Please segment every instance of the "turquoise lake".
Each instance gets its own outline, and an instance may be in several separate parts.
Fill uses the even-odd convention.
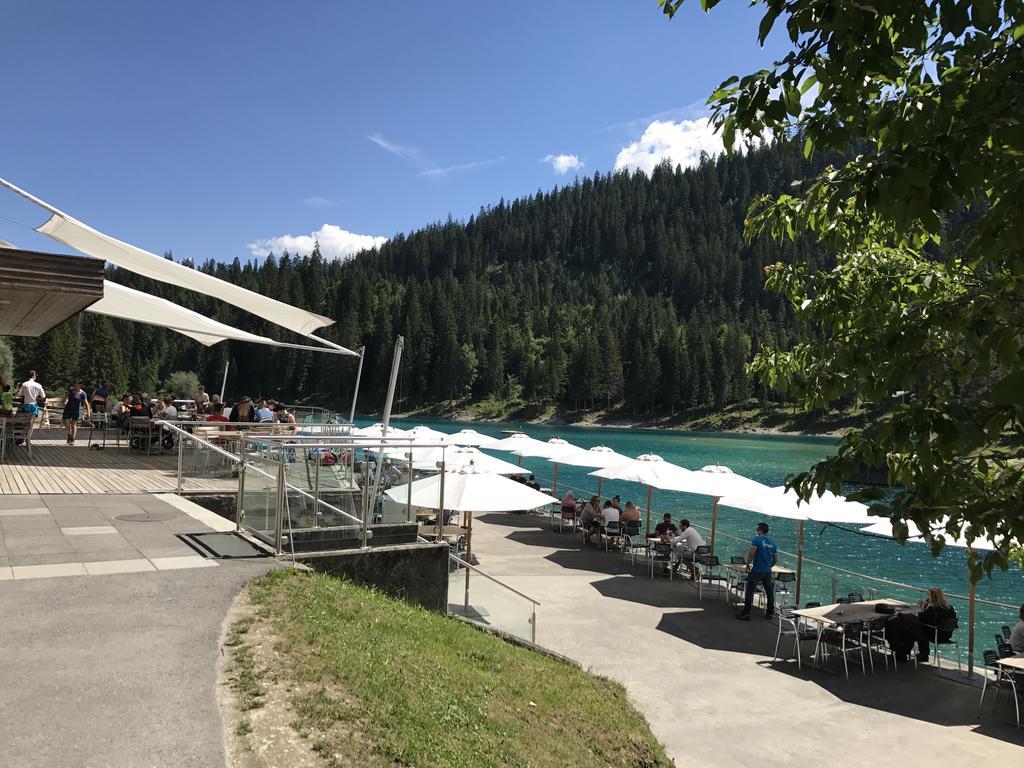
[[[448,434],[466,426],[496,437],[506,430],[519,429],[543,441],[556,436],[584,448],[602,444],[630,457],[654,452],[666,460],[694,470],[718,462],[743,475],[771,486],[782,485],[787,475],[803,470],[832,452],[836,442],[833,438],[686,432],[657,430],[526,425],[511,423],[457,423],[449,421],[394,421],[396,427],[425,424]],[[808,524],[805,530],[805,557],[848,570],[921,587],[938,586],[949,594],[967,595],[966,550],[950,546],[933,558],[928,547],[921,544],[900,545],[892,541],[862,535],[835,527]],[[697,526],[710,526],[710,498],[655,490],[652,503],[653,516],[669,512],[676,518],[686,516]],[[983,579],[977,589],[977,598],[1019,606],[1024,600],[1024,574],[1018,567]],[[976,610],[976,656],[980,661],[982,649],[994,648],[993,636],[1003,624],[1013,625],[1017,611],[978,603]],[[801,601],[832,602],[832,571],[805,563]],[[837,595],[860,592],[867,598],[871,588],[879,595],[917,601],[919,593],[879,584],[853,576],[838,575]],[[719,510],[717,531],[748,540],[759,517],[753,513],[723,507]],[[596,478],[587,476],[588,469],[563,466],[558,471],[559,495],[567,486],[596,493]],[[602,496],[620,495],[622,500],[646,505],[646,488],[629,483],[604,481]],[[768,519],[772,536],[783,551],[795,552],[795,522],[781,519]],[[522,459],[523,469],[535,473],[542,485],[551,486],[552,465],[543,459]],[[729,555],[746,553],[746,544],[720,536],[716,543],[717,554],[726,562]],[[961,629],[958,636],[966,658],[967,643],[967,604],[956,600]],[[509,453],[494,452],[496,456],[515,462]]]

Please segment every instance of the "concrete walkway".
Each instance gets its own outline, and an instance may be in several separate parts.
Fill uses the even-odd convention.
[[[756,613],[751,623],[737,622],[720,597],[699,601],[688,581],[650,580],[645,566],[632,567],[619,553],[579,549],[579,537],[551,532],[542,517],[493,514],[474,519],[473,542],[482,569],[539,601],[537,642],[624,684],[677,764],[710,766],[791,765],[813,766],[834,765],[908,766],[1019,765],[1024,761],[1024,737],[1006,720],[1013,715],[1005,693],[994,716],[987,702],[982,727],[975,721],[980,689],[939,677],[932,666],[903,665],[897,673],[879,671],[866,677],[852,670],[851,678],[805,667],[798,673],[795,661],[771,662],[778,627]],[[512,600],[522,614],[522,600]],[[480,589],[481,602],[489,591]]]
[[[179,543],[173,533],[210,531],[218,527],[215,519],[208,526],[169,499],[78,496],[79,506],[49,517],[55,525],[11,529],[0,524],[9,563],[33,556],[48,562],[11,566],[14,577],[0,583],[0,764],[12,766],[126,768],[145,766],[224,766],[222,725],[216,703],[216,670],[221,626],[231,602],[246,582],[273,567],[270,560],[217,561],[216,566],[196,567],[188,553],[172,550]],[[149,529],[67,533],[66,528],[86,527],[149,525]],[[135,563],[127,573],[101,573],[88,568],[94,563]],[[147,507],[154,521],[121,520],[133,505]],[[77,575],[63,576],[18,568],[75,566]],[[42,531],[38,555],[25,554],[32,549],[30,531]],[[47,504],[7,509],[51,509]],[[46,519],[43,512],[21,517]],[[107,539],[107,545],[79,543]]]

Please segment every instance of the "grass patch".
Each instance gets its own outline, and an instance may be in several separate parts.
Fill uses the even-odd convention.
[[[247,719],[243,718],[238,723],[234,732],[239,736],[244,736],[252,732],[253,728],[251,721]]]
[[[487,767],[492,766],[624,766],[646,768],[672,765],[640,714],[633,708],[620,685],[554,659],[501,641],[463,624],[350,583],[319,575],[280,569],[249,585],[252,603],[269,618],[275,643],[274,680],[287,681],[292,690],[292,725],[330,765]]]
[[[257,667],[252,649],[246,641],[247,635],[257,618],[256,616],[247,616],[235,622],[229,630],[224,646],[231,648],[232,657],[228,670],[230,684],[237,694],[240,711],[246,712],[263,707],[266,690],[261,681],[264,672]]]

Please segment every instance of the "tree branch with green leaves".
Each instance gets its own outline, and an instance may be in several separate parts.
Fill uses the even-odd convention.
[[[1024,535],[1024,120],[1024,2],[1016,0],[895,0],[841,4],[831,0],[764,0],[758,42],[777,32],[787,36],[791,50],[768,68],[724,81],[708,101],[727,150],[766,136],[804,151],[837,150],[847,159],[782,195],[754,202],[747,221],[747,235],[788,239],[811,235],[830,248],[837,258],[833,269],[816,272],[797,262],[767,268],[767,286],[789,298],[801,319],[817,332],[790,350],[761,349],[749,367],[758,378],[816,409],[851,397],[877,404],[880,418],[842,438],[837,454],[789,480],[805,498],[826,488],[834,491],[863,465],[886,466],[896,494],[873,487],[858,493],[905,536],[907,520],[922,529],[991,540],[998,550],[972,562],[973,578],[1019,554]],[[660,0],[662,11],[672,18],[684,0]],[[929,536],[936,553],[942,540]],[[702,0],[706,12],[718,1]]]

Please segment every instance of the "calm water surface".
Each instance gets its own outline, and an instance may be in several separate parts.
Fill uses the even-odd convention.
[[[584,448],[602,444],[630,457],[653,452],[667,460],[693,470],[717,462],[740,474],[771,486],[781,485],[789,474],[801,471],[832,452],[836,442],[831,438],[720,434],[654,430],[525,425],[513,423],[485,423],[465,425],[448,421],[395,421],[396,426],[406,427],[421,423],[450,434],[466,425],[486,434],[500,437],[504,430],[519,429],[540,440],[558,436]],[[867,537],[840,528],[807,524],[805,531],[805,557],[852,571],[919,586],[937,585],[950,594],[967,595],[966,550],[948,546],[936,559],[923,544],[900,545],[892,541]],[[710,526],[710,498],[655,490],[652,503],[654,516],[670,511],[675,518],[686,516],[696,525]],[[983,580],[976,591],[979,598],[1014,605],[1024,603],[1024,573],[1018,567]],[[986,648],[994,648],[993,636],[1002,624],[1013,624],[1017,612],[979,604],[977,608],[976,657]],[[805,563],[801,601],[832,602],[832,571]],[[717,531],[748,540],[759,517],[753,513],[722,507],[718,517]],[[919,593],[872,583],[859,577],[838,575],[837,595],[878,589],[878,595],[917,600]],[[562,466],[557,473],[560,492],[568,485],[580,492],[596,492],[596,478],[589,477],[585,468]],[[646,489],[631,483],[605,480],[601,493],[646,505]],[[782,550],[795,551],[795,522],[770,518],[771,534]],[[552,464],[542,459],[522,459],[524,469],[535,473],[542,484],[550,486]],[[715,546],[723,561],[733,554],[745,554],[746,544],[722,537]],[[967,604],[955,602],[964,630],[958,634],[966,656]],[[508,453],[497,453],[503,459],[515,461]]]

